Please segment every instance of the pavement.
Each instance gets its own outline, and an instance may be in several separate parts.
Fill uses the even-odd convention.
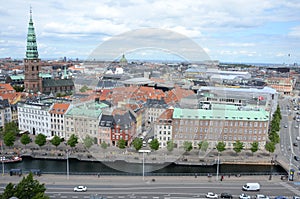
[[[216,176],[209,177],[205,176],[143,176],[111,176],[105,175],[101,176],[93,175],[63,175],[43,174],[43,175],[33,177],[41,183],[49,184],[56,185],[54,184],[65,185],[121,185],[126,185],[133,184],[140,185],[141,183],[170,184],[192,184],[201,182],[202,183],[216,182],[217,179]],[[281,180],[281,176],[277,175],[272,176],[271,180],[269,179],[270,175],[252,175],[246,176],[239,176],[241,177],[233,176],[224,176],[221,182],[221,176],[219,176],[218,181],[220,183],[236,182],[238,181],[242,183],[251,182],[257,182],[261,183],[268,182],[289,182]],[[0,184],[4,183],[5,184],[9,182],[17,183],[23,178],[18,176],[10,176],[6,173],[4,176],[0,176]],[[299,177],[295,177],[293,182],[299,181]]]

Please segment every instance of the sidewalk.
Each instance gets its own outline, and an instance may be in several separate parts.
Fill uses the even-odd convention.
[[[145,176],[143,181],[143,176],[107,176],[87,175],[70,175],[68,180],[67,175],[60,175],[44,174],[40,177],[34,176],[40,183],[51,184],[79,185],[123,185],[134,184],[139,185],[142,183],[168,184],[185,184],[206,183],[216,183],[216,176],[209,177],[205,176],[150,176]],[[269,180],[269,176],[243,176],[239,177],[233,176],[224,176],[223,181],[220,181],[221,177],[220,175],[217,182],[222,183],[235,182],[240,181],[241,183],[252,182],[258,182],[262,183],[267,182],[287,182],[281,180],[279,176],[272,176],[272,180]],[[7,182],[18,183],[22,178],[22,177],[5,175],[6,176],[0,176],[0,183],[9,183]]]

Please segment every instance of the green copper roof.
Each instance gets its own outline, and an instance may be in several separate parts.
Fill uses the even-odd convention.
[[[269,119],[269,113],[266,111],[261,109],[257,110],[241,110],[230,108],[209,110],[201,109],[187,109],[175,108],[173,114],[173,118],[176,119],[188,119],[209,120],[222,120],[253,121],[268,121]]]
[[[30,17],[28,29],[27,40],[26,58],[27,59],[38,59],[38,56],[37,45],[35,32],[32,19],[32,12],[30,8]]]
[[[107,104],[101,103],[91,102],[93,103],[86,103],[80,106],[74,107],[67,113],[67,116],[72,116],[79,117],[77,116],[93,118],[95,119],[99,117],[102,113],[102,108],[107,108],[108,106]]]

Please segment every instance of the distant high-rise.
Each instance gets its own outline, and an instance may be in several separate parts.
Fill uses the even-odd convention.
[[[38,58],[38,54],[36,38],[32,17],[32,11],[30,7],[30,17],[28,29],[27,40],[26,54],[26,58],[24,58],[25,74],[24,84],[25,92],[34,92],[32,93],[41,92],[42,90],[42,78],[39,77],[40,69],[40,59]]]

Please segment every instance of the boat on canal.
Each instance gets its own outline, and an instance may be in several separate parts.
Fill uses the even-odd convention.
[[[0,156],[0,163],[11,163],[18,162],[22,161],[22,158],[18,156]]]

